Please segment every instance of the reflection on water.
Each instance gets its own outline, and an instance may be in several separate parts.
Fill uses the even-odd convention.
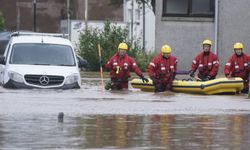
[[[81,142],[79,148],[133,148],[167,149],[171,150],[178,149],[221,149],[225,148],[236,149],[246,149],[250,144],[249,123],[250,119],[250,115],[228,115],[217,117],[219,116],[175,115],[164,115],[142,116],[117,116],[91,116],[80,118],[71,118],[76,120],[80,126],[73,129],[75,133],[79,133],[79,137]]]
[[[87,148],[108,149],[114,148],[135,149],[167,149],[171,150],[188,149],[192,150],[197,149],[207,150],[214,149],[232,149],[236,150],[247,149],[250,145],[250,129],[249,125],[250,119],[250,115],[222,115],[218,116],[212,115],[151,115],[147,116],[125,115],[88,115],[90,116],[66,117],[64,123],[57,123],[55,119],[50,117],[39,118],[28,116],[22,118],[21,116],[16,117],[7,119],[5,118],[0,119],[0,131],[1,147],[10,148],[72,148],[83,149]]]

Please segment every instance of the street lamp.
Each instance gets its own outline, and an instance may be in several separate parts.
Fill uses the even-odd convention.
[[[33,29],[35,33],[36,31],[36,0],[33,0]]]
[[[145,3],[147,2],[143,1],[143,51],[145,51]]]
[[[88,25],[88,0],[85,0],[85,28],[87,31]]]

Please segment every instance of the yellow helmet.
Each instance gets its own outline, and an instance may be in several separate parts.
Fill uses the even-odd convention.
[[[119,51],[119,49],[128,50],[128,45],[125,43],[123,42],[119,44],[118,49]]]
[[[205,44],[212,46],[212,41],[207,39],[205,40],[204,40],[202,44],[204,45]]]
[[[167,45],[163,45],[161,49],[162,54],[163,53],[166,53],[170,54],[171,52],[172,51],[170,46],[166,44]]]
[[[243,47],[244,47],[242,43],[238,42],[234,44],[233,48],[236,49],[243,49]]]

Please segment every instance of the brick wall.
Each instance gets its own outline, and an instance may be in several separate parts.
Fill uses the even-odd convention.
[[[3,13],[5,18],[7,30],[33,30],[33,0],[0,0],[0,9]],[[37,19],[36,26],[36,30],[39,32],[60,32],[60,21],[67,18],[66,9],[66,0],[37,0],[36,8],[36,21]],[[110,6],[109,0],[89,0],[89,7],[88,16],[89,14],[88,20],[108,20],[123,21],[123,7]],[[84,16],[85,0],[70,0],[71,4],[71,19],[84,20]]]

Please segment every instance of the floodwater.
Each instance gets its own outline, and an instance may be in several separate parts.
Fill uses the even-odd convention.
[[[22,90],[15,90],[0,88],[0,149],[126,149],[136,150],[141,149],[177,150],[182,149],[189,150],[208,150],[212,149],[225,150],[240,150],[249,149],[250,145],[250,101],[246,95],[216,95],[210,96],[168,92],[156,93],[142,92],[131,87],[129,91],[119,91],[113,92],[107,91],[103,91],[100,86],[100,80],[93,78],[83,78],[82,88],[78,90],[46,90],[42,89]],[[58,122],[58,113],[64,112],[64,122]]]

